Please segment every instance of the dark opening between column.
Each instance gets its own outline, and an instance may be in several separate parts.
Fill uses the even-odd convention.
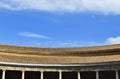
[[[21,79],[22,77],[22,72],[21,71],[17,71],[7,70],[5,73],[5,79]]]
[[[41,76],[40,72],[34,71],[26,71],[25,74],[25,79],[40,79],[40,74]]]
[[[2,79],[2,70],[0,70],[0,79]]]
[[[44,73],[43,78],[44,79],[59,79],[59,72],[44,72],[43,75]]]
[[[115,71],[99,71],[99,79],[116,79],[116,76]]]
[[[81,79],[96,79],[96,72],[92,71],[83,71],[85,72],[80,72]]]
[[[120,79],[120,71],[119,69],[118,74],[119,79]]]
[[[78,79],[78,77],[77,72],[62,72],[62,79]]]

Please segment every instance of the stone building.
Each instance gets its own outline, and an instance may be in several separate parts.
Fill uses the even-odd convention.
[[[30,47],[14,46],[4,45],[0,45],[0,79],[120,79],[120,45],[116,45],[100,46],[93,47],[77,48],[46,48]]]

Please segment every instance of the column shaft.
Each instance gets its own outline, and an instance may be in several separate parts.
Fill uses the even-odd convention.
[[[119,74],[117,69],[116,72],[116,79],[119,79]]]
[[[96,79],[99,79],[99,73],[100,72],[96,71]]]
[[[59,79],[62,79],[62,71],[59,71]]]
[[[2,79],[5,79],[5,70],[3,70],[2,75]]]
[[[26,78],[25,77],[25,71],[22,71],[22,79]]]
[[[40,79],[43,79],[43,74],[44,76],[43,71],[39,72],[41,73],[41,75]]]
[[[81,76],[79,71],[78,74],[78,79],[81,79]]]

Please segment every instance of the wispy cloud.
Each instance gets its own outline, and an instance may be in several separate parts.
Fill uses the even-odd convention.
[[[19,35],[21,36],[33,38],[37,38],[46,39],[51,39],[48,37],[43,35],[30,32],[20,32]]]
[[[20,36],[33,38],[46,39],[51,39],[49,40],[43,40],[45,41],[37,40],[34,39],[34,40],[29,39],[31,40],[27,40],[27,42],[24,42],[24,41],[16,43],[18,45],[33,46],[37,46],[40,47],[38,46],[43,47],[84,47],[88,46],[86,47],[90,46],[94,46],[109,45],[116,44],[120,44],[120,36],[114,37],[110,37],[106,38],[103,42],[93,41],[79,41],[65,40],[62,41],[58,40],[52,39],[49,37],[42,35],[30,32],[23,32],[19,33]]]
[[[47,41],[43,42],[39,41],[31,41],[30,45],[31,44],[35,46],[46,47],[77,47],[90,46],[96,46],[101,45],[101,43],[91,42],[87,42],[73,41]]]
[[[39,46],[43,46],[47,47],[45,46],[50,47],[82,47],[91,46],[95,46],[108,45],[116,44],[120,44],[120,36],[116,36],[118,37],[109,37],[102,42],[92,41],[69,41],[71,40],[63,41],[50,41],[43,43],[42,41],[42,43],[37,41],[33,43],[36,45]]]
[[[14,10],[36,10],[41,11],[56,12],[56,11],[59,12],[88,12],[97,13],[99,13],[97,12],[106,14],[111,13],[116,14],[120,14],[120,0],[0,0],[0,7],[5,9]]]
[[[62,41],[57,43],[59,44],[57,45],[64,46],[74,47],[78,47],[81,46],[79,47],[84,46],[94,46],[99,45],[99,43],[91,41],[89,42],[76,41]]]

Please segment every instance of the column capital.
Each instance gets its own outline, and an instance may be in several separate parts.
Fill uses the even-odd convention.
[[[64,71],[60,70],[58,72],[60,73]]]
[[[25,72],[25,70],[22,70],[22,72]]]
[[[40,71],[42,73],[45,71]]]
[[[95,72],[99,72],[99,70],[95,70]]]
[[[6,71],[6,69],[2,69],[2,71]]]
[[[115,70],[117,72],[120,70]]]

